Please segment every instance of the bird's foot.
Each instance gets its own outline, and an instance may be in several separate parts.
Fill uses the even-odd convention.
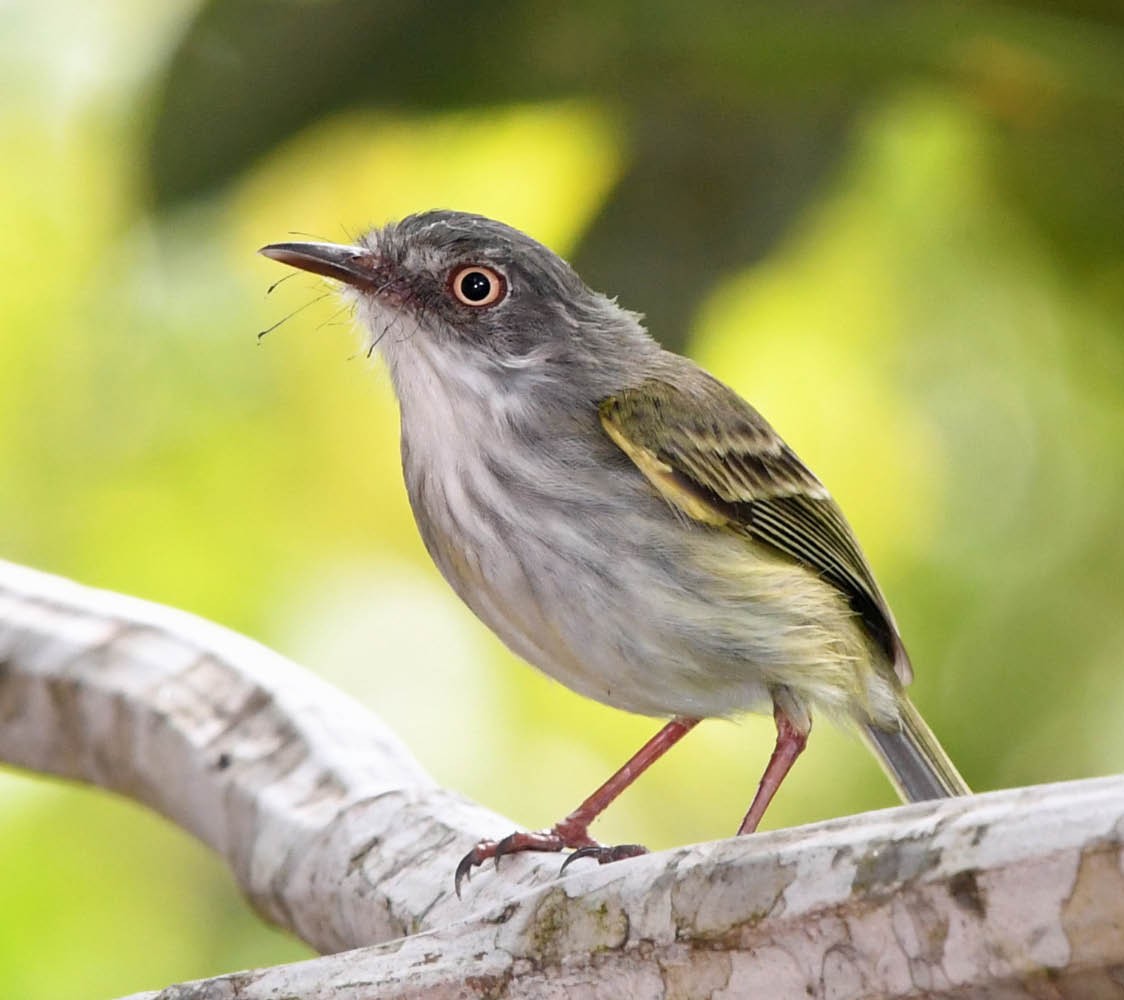
[[[563,822],[549,830],[534,832],[516,832],[498,841],[486,840],[480,842],[462,858],[455,871],[455,889],[459,898],[463,881],[469,878],[472,870],[492,857],[498,867],[501,858],[506,855],[530,851],[547,852],[559,852],[567,848],[585,848],[597,845],[589,836],[585,827]]]
[[[530,851],[545,852],[560,852],[567,849],[574,849],[574,853],[567,858],[562,867],[563,872],[570,863],[580,858],[595,858],[600,865],[646,853],[647,849],[639,845],[624,845],[609,847],[600,844],[590,838],[585,825],[565,820],[549,830],[534,832],[516,832],[498,841],[485,840],[480,842],[462,858],[456,869],[454,882],[456,893],[460,898],[462,883],[470,877],[472,870],[492,857],[497,865],[503,856]]]

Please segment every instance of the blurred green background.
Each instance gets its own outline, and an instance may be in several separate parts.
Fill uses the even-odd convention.
[[[439,780],[531,827],[553,823],[655,730],[655,724],[582,701],[519,663],[459,605],[423,555],[399,477],[395,404],[385,372],[358,355],[349,320],[317,279],[300,275],[265,293],[284,271],[253,251],[294,231],[343,241],[368,225],[434,206],[495,214],[572,257],[590,284],[647,313],[656,337],[695,356],[758,405],[833,490],[856,526],[895,609],[917,668],[915,699],[977,790],[1124,771],[1124,532],[1124,11],[1117,2],[967,3],[500,3],[477,7],[368,0],[171,2],[12,0],[0,6],[0,557],[184,608],[247,632],[328,677],[383,715]],[[103,794],[9,772],[0,776],[0,994],[27,1000],[110,996],[307,954],[301,945],[259,925],[214,857],[160,819]],[[769,718],[703,725],[594,827],[602,839],[663,847],[732,833],[773,743]],[[893,793],[857,740],[822,723],[766,824],[789,825],[892,804]]]

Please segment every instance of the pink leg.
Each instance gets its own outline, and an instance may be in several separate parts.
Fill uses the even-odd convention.
[[[698,724],[698,719],[675,718],[668,723],[599,788],[554,828],[558,834],[568,839],[583,838],[588,841],[587,827],[630,785],[657,760]],[[587,846],[567,843],[568,847]]]
[[[784,692],[778,691],[774,697],[774,715],[777,731],[776,744],[749,809],[738,830],[739,835],[754,832],[783,780],[805,747],[811,726],[811,720],[807,712],[789,696],[781,697]]]
[[[517,832],[499,841],[482,841],[462,859],[456,870],[455,885],[459,897],[461,884],[474,867],[493,857],[497,863],[502,855],[526,851],[543,851],[556,852],[568,848],[585,850],[584,856],[596,856],[602,863],[644,853],[646,849],[638,845],[625,845],[615,848],[603,848],[588,835],[588,827],[632,782],[698,724],[699,719],[675,718],[668,723],[601,786],[566,817],[549,830],[535,833]]]

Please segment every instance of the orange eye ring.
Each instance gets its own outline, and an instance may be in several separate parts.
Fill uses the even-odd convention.
[[[507,282],[503,275],[492,268],[481,265],[466,265],[458,268],[451,272],[448,284],[452,295],[463,305],[475,308],[489,307],[496,304],[507,296]]]

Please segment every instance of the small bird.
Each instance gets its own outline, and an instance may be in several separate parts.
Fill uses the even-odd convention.
[[[904,692],[913,670],[890,609],[845,517],[824,486],[753,407],[689,359],[666,351],[648,334],[637,315],[587,287],[566,261],[522,232],[482,216],[443,210],[423,212],[369,232],[354,245],[282,242],[261,248],[266,257],[340,282],[365,331],[368,350],[379,349],[388,366],[401,410],[401,453],[407,492],[426,549],[457,594],[515,653],[571,689],[613,707],[670,720],[617,773],[553,828],[479,843],[456,868],[455,887],[485,860],[520,851],[563,851],[605,863],[645,852],[640,845],[603,846],[589,836],[588,826],[633,780],[702,719],[772,709],[777,731],[775,748],[738,833],[751,833],[808,739],[814,711],[857,726],[905,801],[970,794],[967,785]]]

